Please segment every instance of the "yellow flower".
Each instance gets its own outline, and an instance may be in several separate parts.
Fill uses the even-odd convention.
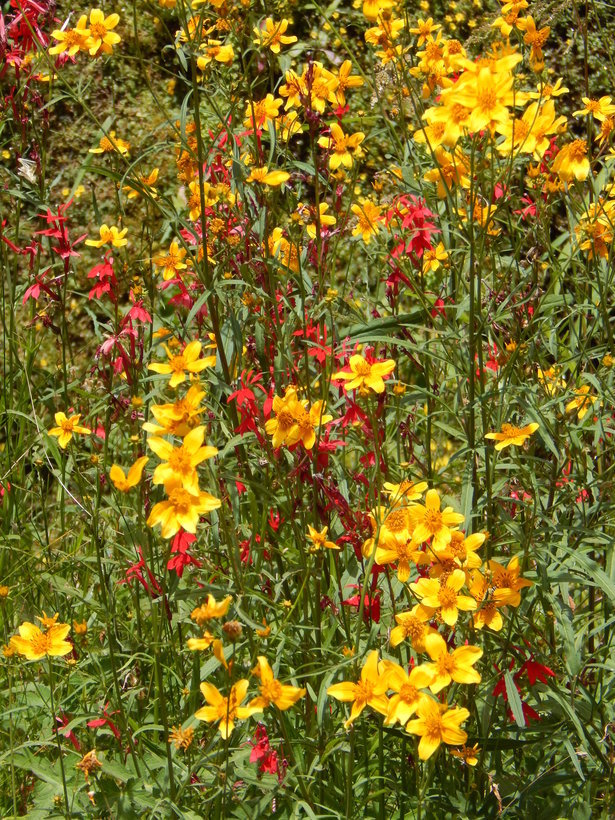
[[[449,752],[451,755],[460,759],[467,765],[474,766],[478,763],[478,755],[481,751],[477,743],[473,747],[463,746],[460,750],[454,749],[450,749]]]
[[[590,170],[590,164],[587,155],[587,144],[585,140],[578,139],[563,146],[558,153],[552,163],[551,167],[551,171],[559,176],[562,182],[568,183],[574,180],[583,181],[587,178]]]
[[[138,174],[135,181],[129,181],[123,190],[127,192],[127,198],[132,199],[139,198],[143,192],[153,199],[158,199],[158,194],[155,185],[158,179],[159,172],[159,168],[155,168],[148,174],[144,175]]]
[[[103,766],[102,762],[97,757],[96,750],[94,749],[84,755],[80,761],[75,764],[76,768],[83,772],[86,783],[89,782],[89,778],[90,774]]]
[[[395,369],[395,361],[389,360],[370,362],[362,356],[357,354],[350,357],[349,366],[351,371],[341,371],[331,376],[332,381],[345,380],[344,388],[346,391],[358,388],[364,388],[379,393],[384,392],[385,386],[383,377],[387,376]]]
[[[448,261],[448,252],[446,251],[443,243],[439,242],[435,248],[430,248],[425,250],[422,259],[422,269],[423,273],[434,272],[438,270],[442,265],[446,265]]]
[[[483,650],[478,647],[468,646],[461,646],[449,653],[446,642],[439,633],[433,633],[425,637],[425,647],[433,663],[426,663],[422,667],[432,675],[429,687],[435,695],[453,681],[464,684],[472,684],[481,682],[481,676],[472,666],[483,656]]]
[[[266,97],[258,101],[248,102],[246,105],[244,124],[246,128],[259,129],[266,128],[269,122],[273,123],[279,115],[279,109],[283,102],[282,98],[276,98],[271,94],[267,94]]]
[[[99,142],[99,146],[94,148],[89,148],[89,153],[95,154],[110,153],[116,152],[124,156],[128,154],[130,149],[130,144],[122,139],[116,136],[116,132],[111,130],[108,135],[103,135]]]
[[[151,406],[151,412],[158,424],[147,422],[142,426],[145,431],[159,435],[169,434],[183,438],[193,429],[199,425],[200,415],[205,411],[201,406],[201,402],[206,392],[196,385],[191,385],[186,394],[175,402],[171,403]]]
[[[351,168],[353,164],[353,157],[357,152],[361,143],[363,142],[365,136],[361,131],[351,135],[345,135],[339,123],[334,123],[329,126],[330,136],[323,136],[318,139],[318,145],[332,152],[329,158],[329,166],[331,170],[336,170],[342,165],[347,168]]]
[[[73,629],[76,636],[82,636],[86,635],[88,627],[85,620],[81,622],[73,621]]]
[[[187,269],[187,266],[183,261],[186,255],[186,250],[179,246],[178,242],[173,240],[166,255],[160,254],[152,258],[153,263],[158,267],[163,268],[163,279],[167,281],[178,276],[178,271]]]
[[[193,741],[194,733],[194,729],[191,727],[184,728],[180,726],[173,726],[172,730],[169,734],[169,742],[173,743],[176,749],[180,749],[187,750]]]
[[[471,715],[467,709],[455,707],[449,710],[447,704],[442,704],[430,698],[426,698],[419,705],[417,710],[418,718],[409,721],[405,728],[407,732],[420,736],[419,749],[419,758],[426,761],[439,747],[441,743],[452,745],[464,744],[467,740],[467,733],[460,729],[460,725]]]
[[[395,692],[389,701],[387,714],[383,725],[392,725],[398,722],[403,726],[413,716],[424,699],[428,699],[428,695],[420,690],[426,689],[431,683],[432,675],[425,665],[414,667],[408,675],[404,669],[396,664],[390,664],[387,673],[388,688]]]
[[[329,206],[328,203],[323,202],[319,203],[318,211],[321,233],[325,229],[336,224],[336,219],[333,215],[327,214]],[[312,218],[315,221],[307,225],[306,230],[311,239],[315,239],[317,234],[318,227],[316,223],[316,212],[315,208],[309,208],[302,206],[303,210],[308,216],[308,218]]]
[[[419,482],[415,483],[407,479],[403,479],[400,483],[396,484],[387,481],[383,485],[384,492],[389,496],[389,501],[394,505],[419,500],[428,488],[427,482]]]
[[[63,656],[72,651],[73,647],[71,643],[65,640],[70,630],[70,625],[53,623],[46,632],[42,632],[37,626],[29,622],[24,622],[19,628],[19,636],[13,636],[10,640],[10,647],[29,660],[38,660],[46,656]]]
[[[416,504],[411,507],[411,511],[415,524],[413,532],[413,539],[419,543],[426,541],[430,538],[434,538],[431,545],[434,550],[443,549],[451,541],[451,528],[463,522],[465,516],[454,512],[450,506],[442,510],[440,498],[436,490],[431,489],[426,492],[425,506]]]
[[[208,722],[220,722],[219,729],[221,735],[225,740],[229,737],[234,727],[235,720],[245,719],[263,710],[259,707],[250,705],[246,706],[240,706],[246,696],[249,683],[248,679],[241,679],[232,686],[229,697],[223,697],[217,688],[211,684],[206,682],[201,683],[200,689],[208,705],[200,708],[195,714],[196,719]]]
[[[392,647],[396,647],[405,640],[410,639],[413,649],[417,652],[425,652],[425,637],[435,631],[432,627],[428,626],[427,622],[431,619],[431,611],[417,603],[410,611],[397,614],[395,618],[397,626],[392,629],[390,635],[390,642]]]
[[[419,18],[415,28],[410,28],[410,33],[416,35],[418,39],[416,44],[418,48],[428,40],[432,39],[432,34],[442,28],[441,25],[433,22],[435,21],[431,17],[426,20]]]
[[[424,180],[437,184],[437,194],[439,199],[444,199],[448,196],[455,186],[459,185],[463,188],[469,188],[470,184],[468,159],[458,147],[452,155],[441,146],[437,146],[434,151],[434,156],[439,166],[424,173]]]
[[[508,423],[504,423],[500,432],[490,432],[485,434],[485,438],[496,441],[495,450],[499,451],[509,446],[522,446],[525,442],[539,427],[539,423],[531,423],[521,428],[515,426]]]
[[[202,446],[205,434],[205,428],[201,426],[190,431],[184,438],[182,444],[178,447],[173,447],[171,443],[160,437],[154,437],[148,438],[148,445],[162,461],[155,469],[152,480],[154,484],[165,484],[170,481],[176,481],[183,487],[193,492],[198,492],[198,476],[196,468],[200,463],[217,455],[218,449],[212,446]]]
[[[349,89],[359,87],[363,85],[363,80],[361,76],[351,74],[352,64],[350,60],[345,60],[339,68],[337,77],[338,83],[335,93],[337,101],[340,106],[346,106],[346,101],[345,92]]]
[[[250,701],[249,706],[257,707],[261,710],[269,707],[272,703],[282,711],[287,710],[306,694],[306,689],[282,684],[274,677],[271,667],[264,656],[257,657],[258,665],[254,673],[260,680],[260,695]]]
[[[70,58],[80,51],[86,51],[90,48],[88,42],[90,35],[90,31],[87,27],[87,15],[80,16],[76,27],[64,30],[53,30],[52,37],[59,42],[49,49],[49,54],[53,55],[60,54],[67,54]]]
[[[115,225],[110,227],[103,223],[99,228],[100,240],[91,240],[89,239],[85,241],[86,245],[99,248],[106,244],[110,244],[114,247],[121,247],[126,245],[128,240],[124,238],[127,232],[126,228],[120,231]]]
[[[201,44],[200,48],[203,53],[197,59],[197,65],[200,71],[204,71],[213,60],[222,64],[229,65],[233,62],[234,56],[234,51],[231,44],[223,44],[222,41],[208,38],[206,43]]]
[[[280,170],[275,170],[269,171],[267,165],[259,168],[253,168],[245,181],[247,182],[255,182],[268,185],[273,187],[283,185],[290,177],[290,173]]]
[[[216,356],[211,356],[203,358],[199,358],[202,346],[200,341],[193,339],[184,349],[180,354],[174,355],[169,349],[167,345],[163,345],[168,358],[168,363],[149,363],[148,369],[160,374],[167,375],[171,375],[169,383],[169,387],[175,387],[185,381],[186,376],[185,373],[197,373],[208,367],[214,367],[216,362]]]
[[[328,695],[344,702],[353,702],[350,716],[344,725],[347,729],[359,716],[366,706],[369,706],[382,715],[386,715],[388,711],[388,700],[385,693],[388,687],[384,664],[378,660],[378,651],[374,650],[369,655],[361,671],[360,679],[357,683],[349,682],[343,682],[329,686],[327,690]]]
[[[118,24],[120,19],[118,14],[114,13],[106,17],[100,9],[92,9],[90,12],[90,37],[88,42],[90,56],[97,56],[104,53],[111,54],[113,46],[119,43],[121,39],[118,34],[112,31]]]
[[[592,408],[597,398],[598,397],[590,394],[590,385],[584,385],[574,390],[575,398],[566,404],[565,410],[568,414],[576,410],[578,419],[580,422]]]
[[[466,577],[464,571],[460,569],[456,569],[445,578],[442,583],[435,579],[422,578],[409,586],[415,595],[421,599],[421,605],[433,613],[439,613],[443,622],[450,626],[454,626],[458,618],[459,610],[466,611],[476,610],[477,606],[476,600],[469,596],[458,594],[465,583]]]
[[[154,527],[160,523],[162,538],[171,538],[182,528],[187,532],[194,534],[201,515],[221,507],[221,501],[208,493],[197,489],[193,491],[181,486],[180,481],[174,480],[168,482],[165,487],[168,498],[156,504],[151,511],[147,521],[147,526]]]
[[[187,646],[190,651],[203,651],[209,648],[215,642],[215,637],[208,631],[206,631],[201,638],[189,638],[187,641]]]
[[[554,395],[561,389],[565,388],[566,384],[564,380],[560,377],[561,369],[556,364],[544,371],[540,368],[537,369],[537,376],[546,393],[550,396]]]
[[[320,532],[308,524],[308,533],[307,537],[311,541],[313,546],[309,550],[313,553],[318,552],[323,548],[338,550],[340,550],[340,546],[338,544],[327,539],[328,527],[325,526]]]
[[[252,43],[270,49],[272,53],[278,54],[282,45],[287,45],[297,42],[297,37],[293,35],[284,35],[287,29],[290,21],[284,18],[275,23],[271,17],[267,17],[263,28],[254,27],[253,31],[255,35]]]
[[[193,610],[190,617],[200,626],[212,619],[217,619],[225,616],[228,612],[232,600],[232,596],[226,596],[223,600],[216,602],[215,598],[212,594],[208,594],[206,601],[198,607]]]
[[[609,96],[604,96],[599,99],[592,99],[584,96],[582,100],[584,107],[581,109],[573,112],[573,116],[591,116],[598,121],[602,121],[615,114],[615,105],[612,104],[612,98]]]
[[[148,456],[142,456],[136,460],[134,464],[129,469],[127,477],[122,469],[118,464],[113,464],[110,470],[109,476],[115,487],[122,493],[127,493],[140,482],[144,467],[148,460]]]
[[[400,582],[404,583],[409,580],[411,568],[410,563],[418,564],[425,555],[417,549],[419,544],[411,539],[409,532],[391,533],[386,531],[386,521],[379,533],[378,542],[375,559],[379,565],[386,565],[392,563],[397,563],[397,576]]]
[[[506,605],[516,607],[521,603],[520,590],[533,585],[532,581],[521,577],[518,556],[514,556],[505,568],[494,560],[489,561],[489,568],[492,574],[493,598],[496,603],[500,605]]]
[[[78,414],[67,417],[64,412],[60,411],[55,413],[55,422],[57,426],[50,429],[47,433],[51,436],[58,437],[58,442],[61,448],[65,449],[71,440],[73,435],[77,433],[87,435],[91,433],[91,429],[78,425],[82,415]]]
[[[360,204],[351,205],[351,211],[357,217],[358,221],[352,232],[352,236],[360,236],[365,244],[369,244],[373,236],[377,235],[380,230],[383,217],[381,208],[369,200],[365,200]]]

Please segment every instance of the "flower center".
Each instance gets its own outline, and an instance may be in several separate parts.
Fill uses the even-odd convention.
[[[455,606],[457,598],[457,593],[451,588],[447,586],[441,586],[438,597],[442,608],[450,608]]]
[[[173,450],[169,457],[168,463],[172,470],[185,476],[193,471],[193,469],[190,456],[182,446]]]
[[[355,365],[354,369],[356,374],[360,376],[368,376],[371,371],[371,365],[366,360],[361,360]]]
[[[584,159],[586,155],[587,151],[587,146],[585,140],[578,139],[571,143],[570,150],[570,160],[579,162]]]
[[[433,535],[442,528],[442,515],[440,511],[432,510],[427,510],[425,515],[425,519],[424,523]]]
[[[368,680],[361,680],[355,685],[357,686],[356,693],[356,701],[363,702],[365,703],[372,697],[373,693],[374,686],[372,682]]]
[[[182,488],[175,488],[169,495],[169,500],[175,510],[176,514],[183,515],[187,514],[190,510],[192,505],[192,495]]]
[[[91,34],[94,39],[104,39],[107,33],[107,30],[103,23],[95,23],[90,25],[90,30]]]
[[[419,693],[416,687],[412,683],[404,682],[399,691],[399,695],[402,700],[407,704],[411,704],[415,702],[419,696]]]
[[[170,366],[175,373],[183,372],[186,368],[186,363],[183,355],[180,354],[173,357],[170,362]]]
[[[275,680],[270,681],[270,682],[262,684],[260,688],[261,695],[267,700],[274,703],[282,694],[282,687],[279,681]]]
[[[72,433],[73,431],[73,421],[69,419],[65,419],[67,420],[62,421],[60,425],[61,429],[66,432]]]

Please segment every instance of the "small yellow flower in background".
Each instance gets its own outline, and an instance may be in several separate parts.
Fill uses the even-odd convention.
[[[472,747],[464,746],[460,749],[450,748],[449,752],[451,755],[460,759],[467,765],[475,767],[478,761],[478,756],[481,751],[477,743]]]
[[[290,177],[290,173],[279,170],[275,170],[269,171],[267,165],[259,168],[253,168],[246,180],[246,182],[254,182],[268,185],[274,187],[279,186],[287,182]]]
[[[208,38],[206,43],[201,44],[200,48],[203,53],[197,58],[197,65],[200,71],[204,71],[211,62],[215,61],[225,65],[230,65],[234,59],[234,51],[231,44],[224,44],[222,41]]]
[[[361,355],[356,354],[350,357],[349,363],[350,371],[340,371],[331,377],[332,381],[345,380],[344,391],[364,388],[379,393],[384,392],[385,386],[383,377],[388,376],[394,369],[396,364],[394,360],[374,361],[369,361]]]
[[[357,132],[351,135],[345,135],[339,123],[332,123],[329,128],[330,136],[323,136],[318,139],[318,145],[323,148],[331,152],[329,159],[329,168],[334,171],[343,165],[346,168],[351,168],[353,164],[353,157],[360,149],[359,147],[365,138],[364,132]]]
[[[132,199],[140,197],[144,193],[154,199],[158,199],[158,193],[155,187],[159,174],[159,168],[155,167],[149,174],[143,175],[137,175],[135,182],[128,182],[123,189],[127,194],[127,199]]]
[[[242,679],[234,684],[228,697],[224,697],[215,686],[206,682],[201,683],[200,689],[208,705],[200,708],[195,714],[196,719],[208,722],[220,722],[219,729],[222,738],[226,740],[230,735],[237,719],[242,720],[262,711],[261,707],[251,706],[240,706],[246,696],[249,684],[248,679]]]
[[[127,493],[140,482],[144,467],[148,460],[148,456],[142,456],[136,460],[134,464],[129,468],[128,475],[125,474],[123,469],[117,464],[113,464],[109,473],[110,478],[116,489],[123,493]]]
[[[423,273],[432,272],[436,272],[442,265],[447,266],[449,256],[442,242],[439,242],[435,248],[427,249],[424,252],[422,259],[422,269]]]
[[[378,651],[374,650],[369,655],[361,671],[359,682],[343,682],[329,686],[327,690],[327,695],[343,702],[352,702],[351,715],[344,724],[347,729],[359,716],[366,706],[369,706],[382,715],[386,715],[388,711],[388,701],[386,694],[388,687],[384,664],[378,660]]]
[[[598,121],[602,121],[615,114],[615,105],[612,104],[612,98],[609,96],[604,96],[599,99],[593,99],[586,97],[582,97],[583,108],[572,113],[576,117],[583,116],[591,116]]]
[[[327,229],[336,224],[336,218],[332,215],[327,213],[329,207],[328,203],[321,202],[319,203],[318,212],[321,233],[323,229]],[[318,227],[316,223],[316,212],[315,208],[306,208],[305,206],[301,205],[303,212],[308,214],[308,218],[315,220],[306,226],[306,231],[311,239],[315,239],[317,234]],[[300,210],[299,205],[297,210]]]
[[[67,417],[63,410],[55,413],[54,419],[57,426],[52,428],[47,432],[51,436],[58,437],[58,442],[61,448],[65,449],[71,440],[74,434],[80,434],[87,435],[91,433],[90,429],[79,425],[81,415],[77,414]]]
[[[173,726],[171,731],[169,734],[169,742],[174,744],[175,748],[185,750],[189,748],[192,743],[194,735],[194,730],[191,726],[185,729],[180,726]]]
[[[376,236],[380,230],[383,219],[381,207],[366,199],[360,204],[351,205],[351,210],[358,220],[357,224],[352,231],[352,236],[360,236],[365,244],[369,244],[373,236]]]
[[[565,411],[568,413],[577,412],[578,419],[580,422],[592,408],[598,397],[591,394],[589,385],[584,385],[574,390],[575,398],[566,404]]]
[[[56,624],[60,613],[56,613],[52,616],[47,616],[44,610],[42,616],[37,616],[37,621],[38,619],[41,625],[44,629],[48,629]]]
[[[87,15],[80,16],[76,27],[63,30],[56,29],[52,33],[52,37],[58,42],[48,50],[50,55],[65,54],[72,58],[78,51],[89,51],[89,45],[90,31],[87,25]]]
[[[265,656],[257,656],[258,665],[253,674],[260,678],[260,695],[250,701],[249,706],[264,709],[269,707],[272,703],[282,711],[287,710],[306,694],[306,689],[282,684],[275,678],[269,663]]]
[[[491,586],[495,588],[493,592],[493,598],[497,605],[501,606],[504,605],[516,607],[519,606],[521,600],[520,593],[521,589],[532,586],[533,582],[522,577],[520,573],[519,560],[518,556],[513,556],[506,567],[504,567],[494,560],[489,560],[489,568],[492,575]]]
[[[346,59],[339,68],[337,77],[338,83],[335,93],[337,101],[340,106],[346,106],[346,100],[345,93],[348,89],[360,87],[364,84],[363,78],[358,75],[352,75],[352,62]]]
[[[73,621],[73,630],[76,635],[80,637],[86,635],[88,627],[87,628],[87,623],[85,620],[81,622]]]
[[[174,537],[181,527],[187,532],[194,534],[201,515],[219,508],[222,502],[210,494],[197,489],[193,491],[181,486],[180,481],[175,480],[165,483],[165,488],[168,498],[156,504],[151,511],[146,524],[153,528],[160,523],[162,538]]]
[[[384,482],[383,487],[384,492],[389,496],[389,500],[393,506],[403,503],[419,500],[428,488],[427,482],[419,482],[415,483],[405,478],[399,483]]]
[[[283,103],[282,98],[276,98],[271,94],[267,94],[266,97],[260,100],[247,103],[245,113],[244,124],[246,128],[258,129],[267,128],[268,122],[274,122],[281,112],[279,110]]]
[[[38,660],[46,656],[63,656],[72,651],[73,647],[71,643],[65,640],[70,630],[70,624],[59,624],[54,621],[44,633],[37,626],[29,622],[24,622],[19,628],[19,635],[10,638],[10,647],[29,660]]]
[[[615,363],[615,357],[609,354],[605,354],[604,358],[603,356],[602,362],[603,366],[611,368]]]
[[[186,373],[198,373],[208,367],[214,367],[216,363],[216,356],[199,358],[202,346],[201,342],[193,339],[184,349],[181,353],[174,355],[167,345],[163,345],[168,358],[168,363],[150,363],[147,368],[159,374],[171,376],[169,383],[169,387],[175,387],[185,381]]]
[[[563,146],[559,151],[552,163],[551,168],[552,173],[557,174],[562,182],[568,183],[574,180],[579,181],[584,181],[588,176],[590,169],[590,164],[587,155],[587,144],[585,140],[578,139]]]
[[[268,625],[265,616],[262,620],[263,628],[261,629],[255,629],[256,634],[259,638],[264,639],[268,638],[271,633],[271,626]]]
[[[278,54],[282,45],[288,45],[297,42],[297,37],[293,35],[285,35],[289,25],[289,20],[283,18],[279,22],[275,22],[271,17],[267,17],[262,28],[254,27],[253,31],[255,35],[253,42],[256,45],[270,49],[272,53]]]
[[[89,149],[89,153],[96,154],[111,153],[116,152],[125,156],[129,153],[130,148],[130,144],[126,141],[116,136],[116,132],[112,129],[108,135],[103,135],[100,140],[98,147],[92,148]]]
[[[418,38],[416,46],[420,46],[432,38],[433,33],[441,29],[441,25],[433,22],[435,21],[431,17],[426,20],[419,18],[415,28],[409,29],[410,33],[416,35]]]
[[[216,602],[215,598],[212,594],[208,594],[206,602],[193,610],[190,617],[200,626],[212,619],[216,619],[224,617],[228,611],[232,600],[232,596],[228,595],[221,602]]]
[[[556,364],[543,371],[540,367],[537,370],[538,379],[548,395],[552,396],[561,389],[565,388],[566,384],[564,380],[560,376],[561,370]]]
[[[167,254],[160,254],[152,258],[153,263],[158,267],[163,268],[163,277],[165,281],[177,277],[179,271],[187,269],[187,265],[183,261],[186,256],[186,251],[182,246],[181,248],[176,240],[172,241]]]
[[[461,646],[449,653],[447,645],[443,637],[437,632],[426,636],[425,641],[426,650],[433,663],[426,663],[419,667],[430,673],[431,679],[428,686],[435,695],[453,681],[464,684],[471,684],[480,683],[482,677],[472,666],[483,656],[483,650],[478,647],[470,646]]]
[[[205,427],[201,426],[190,431],[184,438],[182,443],[179,447],[175,447],[165,439],[158,437],[152,437],[147,440],[148,445],[162,461],[155,469],[152,480],[154,484],[166,484],[170,481],[177,481],[184,487],[193,492],[198,491],[198,476],[196,468],[200,463],[217,455],[219,450],[212,446],[203,446],[205,431]]]
[[[451,542],[451,528],[464,522],[464,515],[454,512],[450,506],[441,511],[441,500],[436,490],[430,489],[426,493],[424,506],[418,504],[411,506],[411,514],[415,523],[412,538],[420,544],[432,538],[431,548],[437,551],[446,547]]]
[[[9,586],[5,585],[0,585],[0,599],[4,599],[8,597],[10,591]]]
[[[328,527],[325,526],[321,531],[318,531],[314,528],[308,525],[308,533],[307,537],[311,541],[313,546],[309,549],[311,553],[318,552],[323,548],[338,550],[341,549],[339,545],[327,539]]]
[[[97,56],[103,54],[111,54],[113,46],[118,44],[121,40],[120,36],[112,30],[118,25],[120,19],[118,14],[114,13],[105,18],[104,13],[99,9],[92,9],[90,12],[90,19],[89,24],[90,36],[88,44],[89,48],[89,52],[91,56]]]
[[[82,759],[77,763],[75,765],[76,768],[83,772],[86,783],[89,782],[89,776],[103,765],[101,761],[97,757],[95,748],[84,755]]]
[[[451,574],[443,578],[442,584],[439,580],[428,578],[421,578],[409,587],[421,601],[421,606],[433,614],[438,614],[442,621],[449,626],[454,626],[458,620],[459,610],[470,611],[477,609],[477,603],[474,598],[466,595],[458,594],[466,581],[465,571],[456,568]]]
[[[430,698],[426,698],[419,705],[417,709],[418,718],[409,721],[406,727],[406,732],[420,736],[419,749],[419,758],[426,761],[439,747],[443,743],[451,745],[461,745],[467,741],[467,733],[460,729],[460,725],[471,715],[467,709],[457,707],[450,709],[446,704],[442,704]]]
[[[485,434],[485,438],[496,441],[495,450],[499,451],[509,446],[522,446],[529,437],[539,428],[539,424],[534,422],[520,428],[508,423],[504,423],[500,432],[490,432]]]
[[[206,651],[214,642],[216,637],[206,630],[202,637],[198,638],[189,638],[187,641],[187,646],[190,651]]]
[[[85,244],[92,247],[101,248],[104,244],[109,244],[115,247],[122,247],[126,245],[128,240],[124,238],[127,232],[127,227],[120,231],[115,225],[110,227],[103,223],[99,228],[100,240],[93,240],[89,239],[85,241]]]

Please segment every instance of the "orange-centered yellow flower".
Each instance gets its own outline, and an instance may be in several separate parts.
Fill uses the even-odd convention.
[[[485,438],[496,441],[495,450],[499,451],[506,447],[514,445],[521,447],[524,443],[539,427],[539,423],[532,423],[520,428],[508,423],[504,423],[500,432],[490,432],[485,434]]]
[[[351,168],[353,164],[353,156],[358,150],[365,137],[364,133],[360,132],[350,135],[346,135],[338,123],[332,123],[329,129],[330,136],[319,137],[318,144],[331,152],[329,159],[329,166],[331,170],[336,170],[342,165],[347,168]]]
[[[104,53],[109,54],[112,52],[112,47],[120,42],[121,38],[113,29],[118,25],[120,18],[117,12],[105,17],[101,9],[92,9],[90,12],[90,20],[89,27],[90,33],[89,44],[89,52],[91,56],[97,56]]]
[[[211,356],[200,359],[199,357],[202,346],[200,341],[194,340],[188,344],[180,354],[173,354],[166,345],[163,345],[169,361],[166,363],[149,363],[148,369],[160,374],[167,375],[171,375],[169,383],[170,387],[175,387],[184,381],[186,377],[185,373],[197,373],[208,367],[214,367],[216,362],[216,356]]]
[[[460,729],[460,725],[468,718],[470,713],[467,709],[457,707],[450,709],[445,705],[430,698],[422,700],[417,709],[418,717],[408,722],[406,732],[420,736],[419,749],[419,758],[426,761],[439,747],[441,743],[452,745],[461,745],[467,741],[467,733]]]
[[[78,414],[67,417],[64,412],[60,411],[55,413],[54,417],[56,425],[47,432],[51,436],[58,437],[58,442],[61,448],[65,449],[71,440],[73,435],[77,433],[87,435],[91,433],[91,429],[78,425],[82,415]]]
[[[200,708],[195,714],[196,719],[208,722],[220,722],[219,729],[221,735],[225,740],[229,737],[234,727],[235,720],[245,719],[263,710],[256,706],[240,706],[246,696],[249,683],[248,679],[242,679],[234,684],[228,697],[224,697],[215,686],[206,682],[201,683],[200,689],[208,705]]]
[[[70,625],[53,623],[44,633],[37,626],[29,622],[24,622],[19,628],[19,635],[10,638],[10,647],[29,660],[38,660],[46,656],[63,656],[72,651],[73,647],[71,643],[65,640],[70,630]]]
[[[464,684],[472,684],[481,682],[481,676],[472,666],[483,656],[483,650],[478,647],[468,646],[461,646],[449,653],[446,642],[438,632],[426,636],[425,641],[426,650],[433,662],[424,664],[422,667],[431,674],[430,689],[435,695],[453,681]]]
[[[436,631],[426,623],[431,619],[431,610],[416,604],[411,611],[397,614],[395,618],[397,625],[391,630],[390,639],[391,646],[395,647],[405,640],[410,639],[413,649],[417,652],[425,652],[425,639],[427,635]]]
[[[334,542],[327,539],[328,528],[325,526],[320,532],[308,524],[308,538],[312,543],[312,547],[310,548],[310,552],[317,552],[324,548],[329,549],[340,550],[340,546]]]
[[[282,45],[287,45],[297,42],[297,37],[293,35],[285,35],[286,30],[288,29],[289,21],[283,18],[276,23],[271,17],[267,17],[263,28],[254,27],[253,31],[256,37],[252,40],[254,44],[270,49],[272,53],[278,54]]]
[[[76,27],[63,30],[54,30],[51,35],[58,42],[48,50],[50,55],[65,54],[72,58],[79,51],[87,51],[89,48],[88,42],[90,35],[90,31],[87,27],[87,15],[80,16]]]
[[[147,526],[154,527],[160,523],[163,538],[173,537],[181,528],[190,533],[194,534],[201,515],[221,507],[221,501],[206,492],[186,489],[179,480],[173,480],[164,485],[168,498],[156,504],[153,508],[147,520]]]
[[[153,477],[153,484],[165,484],[171,480],[178,481],[183,487],[194,492],[198,492],[198,476],[196,468],[200,463],[217,455],[218,451],[214,446],[203,446],[205,428],[201,426],[190,431],[184,438],[182,444],[178,447],[174,447],[167,440],[157,437],[148,438],[148,445],[163,462],[156,467]]]
[[[264,656],[257,657],[258,665],[253,674],[260,678],[260,695],[250,701],[249,706],[264,709],[273,704],[282,711],[287,710],[306,694],[306,689],[282,684],[275,678],[270,665]]]
[[[357,224],[352,231],[352,236],[360,236],[365,244],[369,244],[373,236],[377,235],[381,227],[380,223],[384,220],[381,207],[370,201],[366,200],[360,204],[351,205],[351,211],[357,218]]]
[[[333,381],[345,380],[344,388],[346,391],[358,388],[381,393],[385,390],[384,378],[390,374],[395,368],[395,361],[389,360],[371,362],[357,354],[350,357],[349,365],[350,371],[340,371],[331,377]]]
[[[287,182],[290,177],[290,173],[280,170],[275,170],[269,171],[267,165],[259,168],[253,168],[246,180],[246,182],[254,182],[268,185],[274,187],[279,186]]]
[[[457,569],[447,576],[445,582],[441,583],[435,579],[421,578],[411,586],[412,591],[421,599],[422,606],[433,612],[439,612],[442,621],[452,627],[457,622],[459,610],[468,611],[475,610],[477,606],[476,600],[470,596],[458,594],[465,582],[465,574],[463,570]]]
[[[186,250],[180,247],[177,241],[174,240],[170,245],[168,253],[155,256],[152,260],[155,265],[163,269],[163,276],[164,280],[168,280],[177,277],[178,271],[187,269],[187,266],[183,261],[186,256]]]
[[[144,467],[148,460],[148,456],[144,456],[137,459],[133,465],[129,468],[128,475],[125,474],[123,469],[117,464],[113,464],[110,470],[109,476],[115,487],[122,493],[127,493],[140,482]]]
[[[436,490],[431,489],[426,492],[425,505],[413,505],[410,510],[415,523],[413,534],[413,539],[420,544],[432,537],[432,548],[436,550],[444,548],[451,541],[451,528],[463,522],[465,516],[454,512],[450,506],[442,510],[440,498]]]
[[[417,710],[422,701],[428,697],[427,693],[420,691],[427,688],[431,683],[432,675],[425,665],[413,668],[408,675],[404,669],[397,665],[391,665],[388,670],[387,675],[388,688],[396,693],[389,699],[388,711],[384,723],[386,725],[391,725],[398,722],[402,725],[406,724],[409,719]]]
[[[128,240],[124,238],[127,232],[127,227],[120,231],[115,225],[110,227],[103,223],[99,229],[100,240],[93,240],[89,239],[85,241],[86,245],[99,248],[106,244],[108,244],[114,247],[122,247],[126,245]]]
[[[206,601],[198,607],[193,610],[190,617],[200,626],[212,619],[216,619],[226,616],[233,598],[229,595],[222,600],[217,602],[212,594],[208,594]]]
[[[378,659],[378,653],[375,649],[369,655],[361,671],[360,681],[356,682],[344,682],[332,685],[327,690],[328,695],[344,702],[353,702],[350,716],[345,723],[346,728],[352,724],[365,708],[369,706],[382,715],[386,715],[388,710],[388,700],[385,693],[388,687],[384,666]]]

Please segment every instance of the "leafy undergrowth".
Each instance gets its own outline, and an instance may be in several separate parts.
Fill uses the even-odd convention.
[[[269,7],[232,0],[168,0],[100,10],[14,0],[0,17],[2,352],[0,453],[1,807],[2,817],[571,817],[611,817],[615,753],[612,643],[615,600],[613,473],[613,244],[615,210],[611,30],[601,7],[460,2],[412,9],[390,0]]]

